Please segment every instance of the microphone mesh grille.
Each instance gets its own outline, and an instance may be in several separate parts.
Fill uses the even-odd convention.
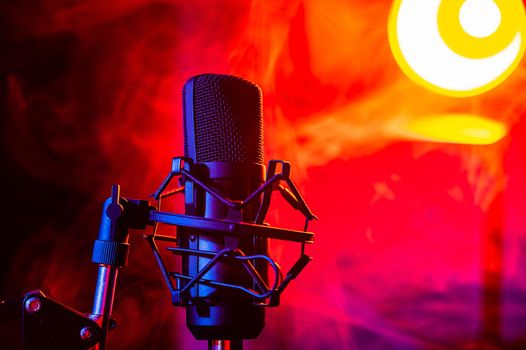
[[[193,77],[193,102],[196,162],[210,162],[263,163],[263,141],[262,94],[260,88],[255,84],[235,76],[212,74],[204,74]],[[188,156],[188,144],[192,139],[187,133],[187,120],[186,114],[184,119],[185,145],[185,155]],[[183,97],[187,88],[187,84],[184,85]],[[188,101],[184,97],[184,106]],[[183,107],[186,112],[186,106]]]

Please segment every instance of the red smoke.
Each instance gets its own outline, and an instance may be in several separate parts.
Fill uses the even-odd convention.
[[[95,280],[95,268],[89,261],[104,198],[108,196],[111,183],[120,183],[124,197],[146,198],[168,172],[172,156],[182,154],[181,86],[190,75],[209,72],[236,74],[258,83],[264,91],[266,157],[292,160],[294,175],[320,221],[314,225],[317,243],[308,250],[316,258],[283,296],[283,306],[269,311],[266,329],[259,340],[248,342],[249,349],[437,349],[524,348],[525,344],[526,304],[525,248],[526,241],[523,136],[526,92],[524,63],[504,84],[489,93],[469,99],[444,98],[416,86],[403,75],[389,51],[386,25],[391,1],[240,0],[218,1],[22,1],[0,5],[2,37],[0,63],[3,98],[2,149],[7,177],[5,195],[10,201],[6,216],[6,236],[15,249],[6,245],[7,273],[2,292],[11,296],[37,288],[73,307],[89,312]],[[188,350],[206,346],[192,339],[182,322],[183,310],[171,307],[169,296],[145,242],[134,235],[129,266],[121,274],[114,313],[119,325],[109,338],[114,349],[176,348]],[[506,124],[512,132],[500,142],[487,146],[448,145],[403,139],[390,127],[396,122],[431,113],[479,113]],[[270,213],[274,223],[286,225],[292,221],[279,205]],[[287,255],[279,244],[274,246],[273,256]]]

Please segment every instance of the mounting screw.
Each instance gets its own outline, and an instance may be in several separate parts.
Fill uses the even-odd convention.
[[[109,324],[108,326],[110,330],[114,330],[112,329],[116,328],[117,324],[116,320],[112,318],[109,319]]]
[[[190,235],[190,241],[194,242],[194,240],[195,242],[197,238],[196,235]]]
[[[82,328],[80,332],[80,338],[84,341],[90,340],[93,336],[93,332],[91,327],[87,326],[83,328]]]
[[[31,297],[26,300],[24,305],[25,309],[29,314],[33,314],[37,312],[41,309],[42,305],[42,301],[37,297]]]

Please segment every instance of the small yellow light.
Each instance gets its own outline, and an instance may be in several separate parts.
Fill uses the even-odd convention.
[[[469,114],[443,114],[441,115],[433,115],[411,120],[399,130],[402,136],[412,139],[435,142],[460,144],[483,145],[487,145],[492,144],[502,139],[507,133],[507,128],[503,123],[480,116]]]

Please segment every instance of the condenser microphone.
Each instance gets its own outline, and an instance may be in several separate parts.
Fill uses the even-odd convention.
[[[212,186],[232,201],[241,201],[265,183],[265,167],[263,163],[263,139],[262,92],[258,86],[241,78],[227,75],[204,74],[190,78],[183,87],[184,137],[185,157],[192,160],[195,173],[202,181]],[[210,341],[255,339],[264,327],[265,319],[265,309],[257,305],[252,297],[235,289],[222,288],[199,283],[191,289],[192,304],[186,307],[186,321],[188,327],[196,339],[206,339]],[[263,237],[211,233],[204,229],[178,229],[180,246],[195,251],[216,253],[225,249],[237,250],[246,255],[268,255],[268,239]],[[261,202],[259,197],[241,211],[234,209],[190,181],[185,182],[185,215],[238,222],[254,222]],[[203,276],[203,280],[209,280],[252,288],[254,283],[241,264],[226,260],[219,262]],[[210,261],[211,257],[190,255],[183,257],[182,266],[184,275],[195,276]],[[258,266],[254,263],[264,282],[268,279],[265,266]]]
[[[9,320],[16,314],[21,322],[22,345],[28,349],[42,348],[42,344],[53,344],[52,348],[69,349],[106,349],[107,334],[116,326],[112,313],[118,271],[126,266],[129,249],[129,234],[153,226],[151,233],[145,235],[170,293],[173,306],[186,306],[186,323],[196,339],[208,340],[210,350],[240,350],[244,339],[256,339],[265,325],[265,307],[279,306],[281,295],[292,280],[296,278],[312,259],[305,252],[305,245],[313,243],[314,233],[308,231],[308,223],[316,218],[290,177],[290,163],[282,160],[269,160],[267,170],[263,163],[262,93],[258,86],[243,79],[226,75],[204,74],[188,79],[183,90],[185,157],[173,157],[170,173],[151,196],[158,202],[154,207],[149,200],[138,200],[121,197],[119,184],[112,185],[111,196],[104,203],[98,237],[94,243],[92,261],[99,267],[92,314],[83,314],[49,299],[41,291],[34,291],[11,303],[0,303],[0,319]],[[279,192],[290,205],[305,217],[303,230],[270,226],[265,221],[273,191]],[[300,244],[298,258],[285,273],[268,254],[268,242],[271,238]],[[161,199],[184,192],[185,214],[161,211]],[[168,270],[157,242],[175,244],[166,250],[181,257],[180,272]],[[158,224],[177,226],[177,236],[160,234],[156,231]],[[173,178],[178,178],[182,186],[168,190]]]

